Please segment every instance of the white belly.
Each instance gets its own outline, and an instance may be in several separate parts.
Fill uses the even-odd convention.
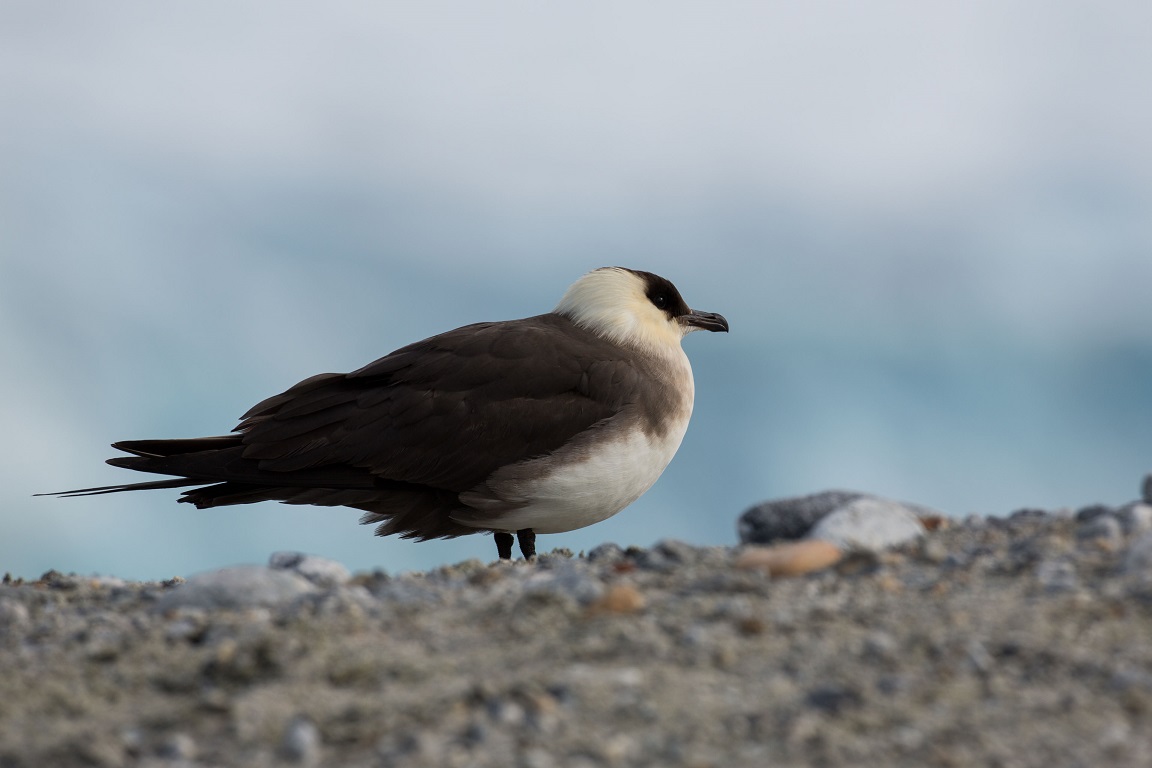
[[[605,520],[635,501],[654,484],[675,454],[686,431],[688,420],[687,415],[661,439],[651,439],[640,430],[631,431],[599,445],[577,460],[559,463],[550,471],[532,480],[525,480],[518,484],[514,493],[502,493],[499,501],[486,494],[464,493],[460,500],[478,510],[476,515],[453,515],[453,520],[462,524],[486,529],[514,531],[529,528],[538,533],[559,533],[581,528]]]
[[[482,486],[461,494],[459,500],[472,509],[451,514],[454,522],[475,528],[502,531],[529,529],[541,534],[565,532],[591,525],[611,517],[637,499],[653,485],[673,458],[685,434],[692,411],[694,390],[690,365],[678,346],[669,360],[671,377],[678,380],[682,399],[677,410],[663,429],[647,433],[634,421],[626,428],[625,414],[617,415],[623,423],[602,425],[577,437],[572,444],[552,455],[497,470]]]

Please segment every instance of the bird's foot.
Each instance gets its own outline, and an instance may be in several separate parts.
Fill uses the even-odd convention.
[[[516,536],[522,554],[527,561],[533,561],[536,556],[536,548],[535,543],[536,535],[532,529],[528,528],[517,531]],[[509,548],[512,546],[509,541]]]
[[[512,550],[514,539],[513,534],[497,530],[494,534],[494,538],[497,546],[499,559],[503,561],[511,560]]]

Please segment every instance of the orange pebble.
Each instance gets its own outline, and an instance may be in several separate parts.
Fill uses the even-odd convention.
[[[626,584],[615,584],[607,589],[603,596],[589,606],[589,612],[593,614],[628,614],[635,613],[643,609],[645,605],[645,600],[642,594],[633,586]]]
[[[743,551],[737,559],[735,565],[739,568],[764,570],[772,576],[794,576],[829,567],[842,559],[844,553],[838,546],[827,541],[815,539],[801,541],[762,547],[751,547]]]

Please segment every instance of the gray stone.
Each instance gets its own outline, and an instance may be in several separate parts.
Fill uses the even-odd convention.
[[[1078,575],[1074,564],[1065,560],[1046,559],[1039,562],[1035,569],[1035,575],[1040,584],[1046,591],[1055,593],[1060,592],[1075,591],[1080,585]]]
[[[175,733],[164,740],[158,747],[158,755],[166,759],[176,761],[190,761],[195,759],[197,755],[197,748],[195,740],[189,735],[185,733]]]
[[[1075,514],[1076,521],[1086,523],[1103,516],[1113,514],[1113,509],[1106,505],[1096,504],[1083,507],[1077,510]]]
[[[741,543],[767,544],[783,540],[796,540],[804,537],[820,519],[849,503],[865,496],[861,493],[845,491],[827,491],[805,496],[793,497],[763,502],[745,511],[738,520],[737,528]]]
[[[921,505],[889,500],[869,494],[847,491],[826,491],[807,496],[768,501],[751,508],[742,514],[737,525],[741,543],[763,544],[804,538],[825,518],[862,500],[891,507],[900,507],[913,517],[929,516],[940,517],[945,516],[938,511]]]
[[[599,562],[614,563],[624,558],[624,551],[619,545],[609,542],[597,546],[587,553],[587,560],[592,563]]]
[[[916,513],[905,504],[872,497],[863,497],[853,501],[819,521],[809,533],[807,538],[826,540],[848,551],[878,552],[893,546],[916,539],[924,534],[925,530]]]
[[[307,766],[318,766],[321,761],[321,737],[318,728],[308,717],[302,715],[293,718],[288,724],[284,732],[281,744],[281,754],[287,762]]]
[[[1152,473],[1145,476],[1142,486],[1142,498],[1144,503],[1152,505]]]
[[[26,606],[16,599],[2,598],[0,602],[0,634],[10,631],[14,632],[30,625],[30,614]]]
[[[1123,562],[1123,569],[1127,574],[1147,579],[1152,580],[1152,533],[1145,533],[1133,541],[1129,547]]]
[[[666,571],[681,567],[693,562],[698,558],[699,554],[697,549],[681,541],[666,539],[658,542],[650,549],[641,551],[636,561],[639,567],[652,570]]]
[[[1109,546],[1117,546],[1123,540],[1123,532],[1121,524],[1113,514],[1105,514],[1090,518],[1087,522],[1082,523],[1077,529],[1076,536],[1082,541],[1095,540]]]
[[[242,609],[260,607],[273,608],[288,604],[303,596],[317,592],[318,588],[308,580],[292,571],[276,570],[261,566],[236,566],[193,575],[183,584],[168,590],[156,604],[158,610],[163,611],[186,607],[209,609]]]
[[[328,588],[342,585],[348,582],[351,577],[349,570],[342,564],[336,561],[299,552],[281,551],[272,554],[269,559],[269,568],[292,571],[307,579],[318,586]]]
[[[579,561],[571,561],[566,565],[554,567],[544,571],[538,571],[530,575],[523,585],[525,594],[534,595],[548,594],[571,598],[582,604],[588,604],[600,598],[604,593],[604,584],[585,567],[580,566]]]

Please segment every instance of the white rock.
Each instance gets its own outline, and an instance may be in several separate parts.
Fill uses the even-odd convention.
[[[269,559],[269,568],[292,571],[307,579],[318,586],[327,588],[343,585],[350,580],[351,574],[347,567],[336,561],[299,552],[281,551],[272,554]]]
[[[1152,505],[1144,503],[1133,503],[1122,508],[1118,511],[1116,516],[1126,534],[1141,534],[1152,530]]]
[[[862,497],[823,518],[812,528],[807,537],[831,542],[847,551],[877,552],[922,536],[925,530],[917,515],[907,505],[873,497]]]
[[[237,566],[195,574],[184,583],[167,591],[157,603],[157,609],[163,611],[186,607],[210,609],[240,609],[261,607],[272,608],[288,604],[304,595],[319,592],[318,588],[308,580],[292,571],[276,570],[261,566]]]

